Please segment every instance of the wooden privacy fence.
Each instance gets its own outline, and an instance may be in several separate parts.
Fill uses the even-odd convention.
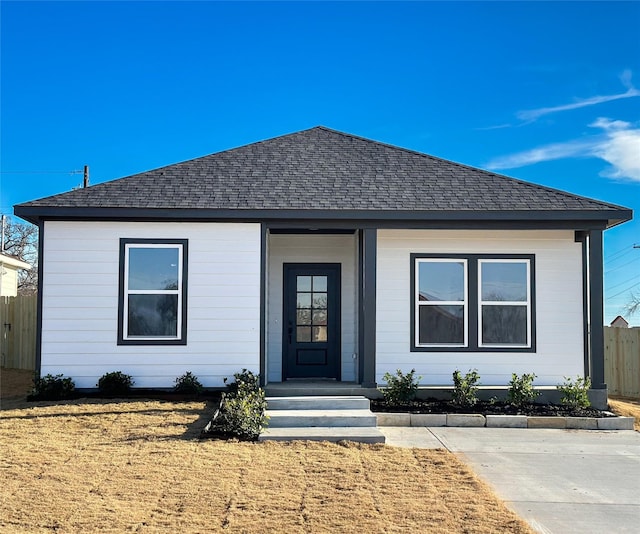
[[[0,297],[0,341],[1,363],[2,367],[31,370],[35,369],[37,295],[22,295],[15,297]]]
[[[625,328],[605,327],[605,377],[609,394],[635,398],[640,398],[640,327],[632,328]]]

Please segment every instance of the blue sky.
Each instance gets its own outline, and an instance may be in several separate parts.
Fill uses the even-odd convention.
[[[82,175],[69,173],[89,164],[92,184],[314,126],[322,125],[629,207],[640,212],[640,2],[415,2],[263,3],[183,2],[2,2],[1,6],[1,141],[0,210],[10,215],[14,204],[69,190],[82,182]],[[605,233],[606,321],[618,315],[633,290],[640,295],[640,247],[640,223],[636,220]],[[640,313],[631,322],[640,325]]]

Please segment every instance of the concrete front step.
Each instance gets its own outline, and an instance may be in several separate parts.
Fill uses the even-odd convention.
[[[350,441],[364,443],[385,443],[385,437],[376,427],[304,427],[274,428],[270,427],[259,436],[259,441],[290,441],[299,440],[322,441],[338,442],[339,441]]]
[[[370,400],[363,396],[337,395],[333,396],[303,396],[267,397],[267,414],[270,418],[268,428],[260,435],[260,440],[277,440],[281,441],[302,440],[327,441],[335,442],[344,440],[367,443],[385,443],[385,437],[376,427],[376,416],[370,410]]]
[[[274,410],[268,409],[266,413],[270,416],[269,423],[269,428],[312,427],[376,427],[376,416],[369,410],[364,409],[350,410],[306,410],[302,409],[296,410]]]
[[[327,397],[309,396],[288,396],[286,397],[266,397],[269,410],[305,410],[309,409],[318,410],[338,410],[347,409],[351,410],[362,409],[369,410],[370,406],[370,400],[362,396],[331,396]]]
[[[278,383],[268,384],[265,388],[266,394],[271,397],[310,396],[369,396],[377,393],[376,388],[364,388],[357,384],[324,382],[306,383],[286,382],[288,383]]]

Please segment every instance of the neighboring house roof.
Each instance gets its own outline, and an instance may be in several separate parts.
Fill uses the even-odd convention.
[[[2,253],[0,253],[0,264],[6,265],[11,267],[16,270],[21,269],[28,270],[32,269],[32,266],[16,257]]]
[[[279,218],[420,219],[427,220],[442,219],[577,220],[600,221],[609,226],[631,219],[631,210],[618,206],[578,196],[405,149],[366,139],[319,126],[314,128],[194,159],[112,181],[18,205],[15,214],[33,222],[49,218],[108,218],[121,217],[158,218]]]
[[[627,320],[623,317],[619,315],[610,323],[610,327],[628,328],[629,324]]]

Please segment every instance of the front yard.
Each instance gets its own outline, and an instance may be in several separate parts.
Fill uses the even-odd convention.
[[[299,442],[290,444],[201,441],[197,438],[211,415],[211,406],[204,402],[165,402],[153,400],[113,400],[83,399],[72,401],[27,403],[24,398],[31,385],[31,372],[1,369],[0,462],[3,478],[0,488],[0,532],[110,532],[359,532],[532,532],[526,524],[505,508],[489,488],[452,454],[442,450],[403,449],[385,446]],[[616,399],[610,404],[617,413],[640,417],[638,402]]]
[[[527,525],[504,507],[494,494],[454,455],[442,450],[403,449],[385,446],[300,442],[291,444],[200,441],[197,436],[211,414],[206,402],[119,401],[97,400],[27,403],[21,394],[25,380],[16,392],[16,383],[3,368],[0,436],[2,480],[0,487],[0,532],[37,532],[301,532],[531,532]]]

